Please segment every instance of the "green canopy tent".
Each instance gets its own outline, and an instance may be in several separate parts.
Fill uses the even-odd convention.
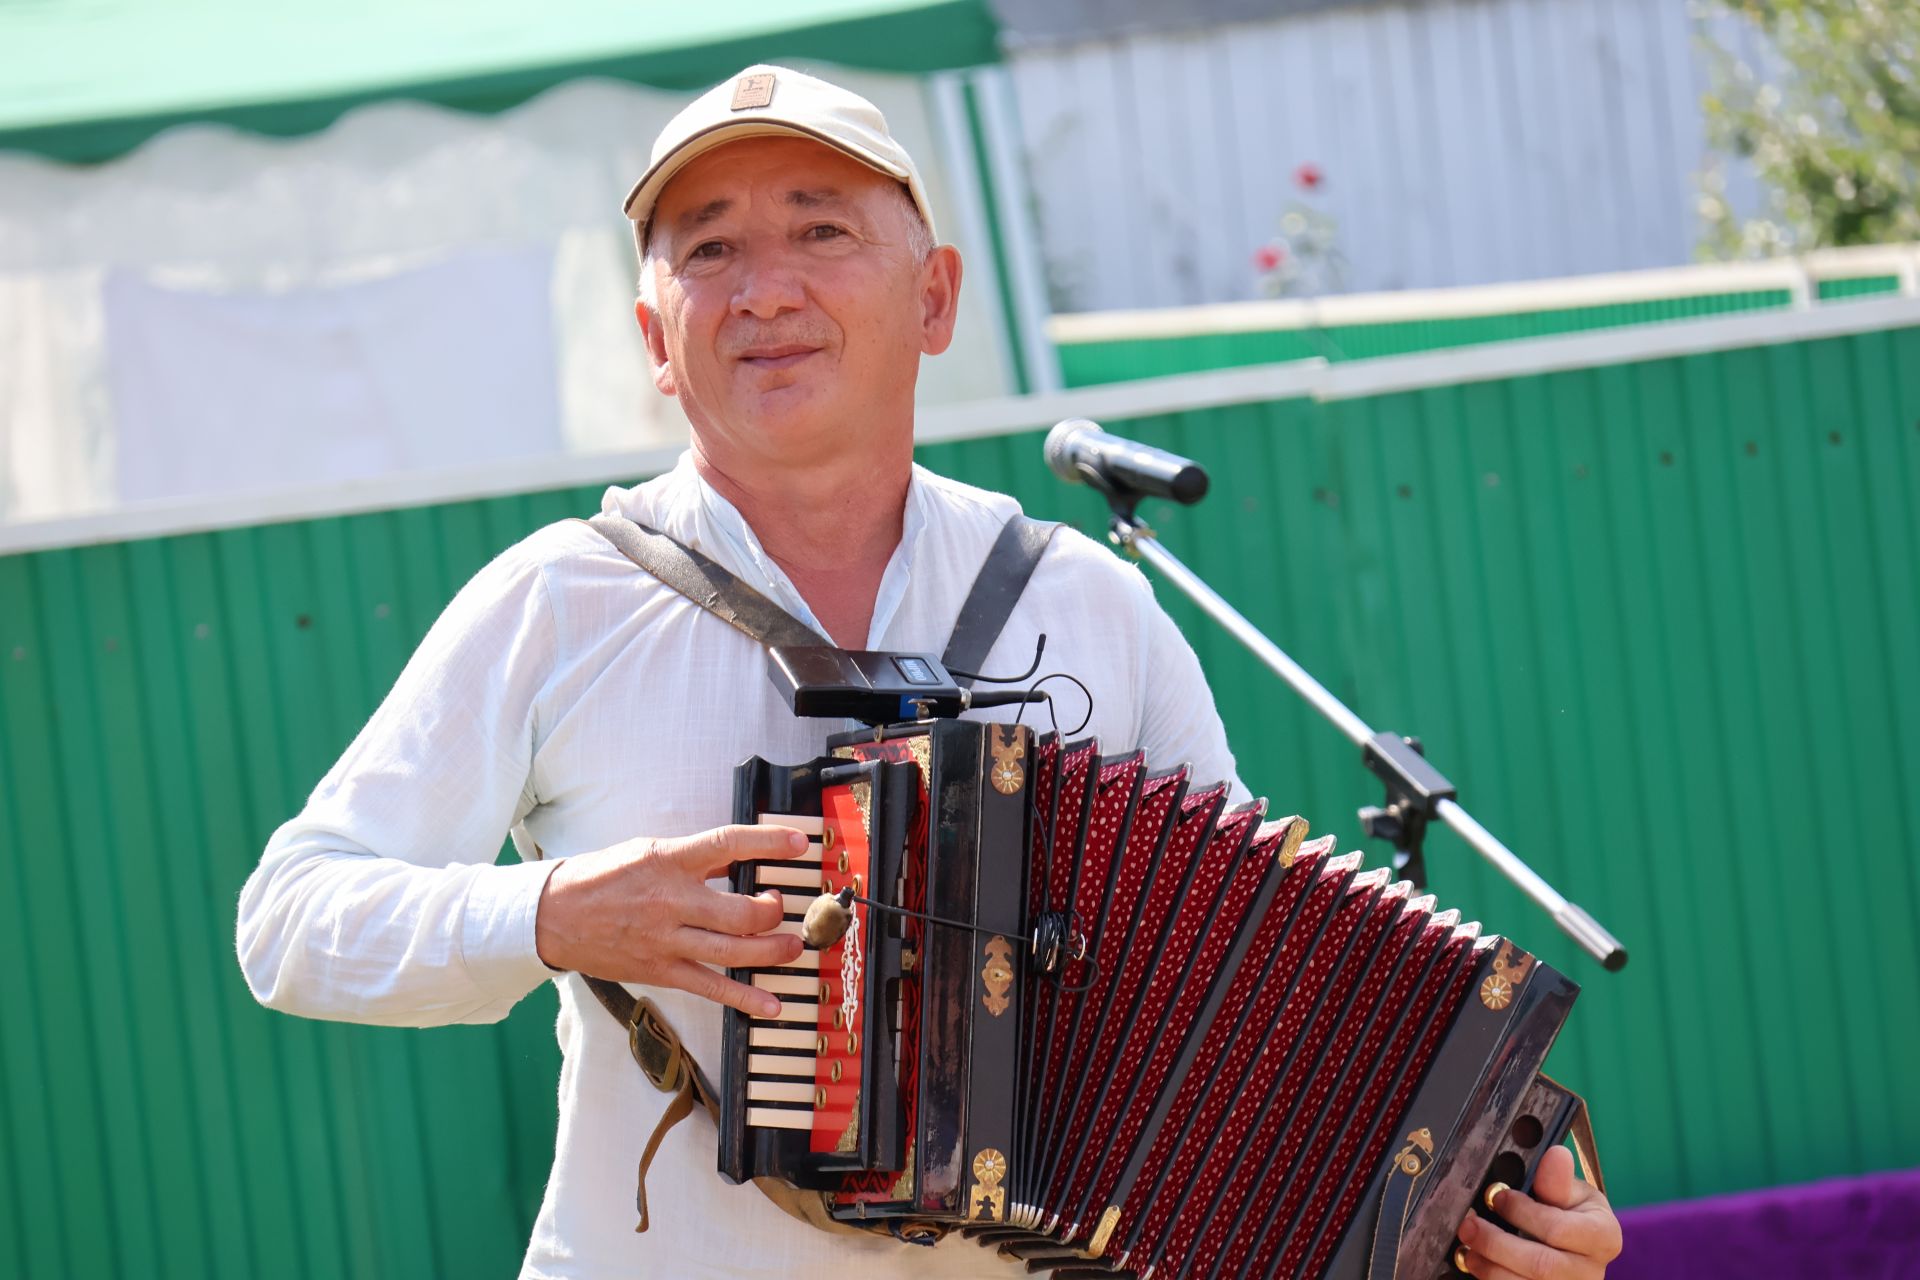
[[[0,150],[20,150],[71,163],[99,162],[121,155],[174,124],[214,121],[277,137],[320,131],[354,106],[404,97],[467,111],[498,113],[565,81],[595,75],[670,89],[690,89],[717,81],[747,62],[776,59],[819,60],[876,71],[922,73],[997,62],[996,29],[984,0],[811,0],[803,6],[772,0],[741,0],[709,6],[606,0],[556,0],[535,6],[504,0],[471,0],[461,5],[360,0],[264,5],[238,0],[200,0],[190,5],[160,5],[147,0],[104,0],[93,4],[0,6]]]

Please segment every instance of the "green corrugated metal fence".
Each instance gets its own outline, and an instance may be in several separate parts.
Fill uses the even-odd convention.
[[[1376,726],[1420,733],[1473,812],[1634,948],[1625,974],[1603,976],[1445,832],[1430,842],[1435,889],[1570,971],[1588,986],[1553,1068],[1594,1101],[1617,1201],[1631,1204],[1908,1164],[1920,1139],[1920,1099],[1901,1074],[1920,1054],[1920,898],[1912,865],[1918,761],[1903,728],[1920,722],[1920,327],[1350,399],[1229,406],[1114,425],[1212,464],[1216,490],[1199,509],[1151,512],[1167,543]],[[358,727],[445,599],[486,557],[541,523],[597,507],[597,490],[583,489],[0,558],[0,965],[15,981],[0,1045],[0,1268],[20,1275],[510,1275],[531,1222],[551,1151],[556,1061],[547,991],[499,1027],[415,1032],[302,1023],[253,1006],[230,953],[234,897],[261,847]],[[1188,606],[1162,592],[1206,663],[1250,787],[1350,838],[1355,806],[1376,799],[1352,748]],[[925,447],[928,464],[1099,532],[1096,500],[1044,476],[1035,433]]]
[[[1331,361],[1346,361],[1782,308],[1793,300],[1787,289],[1755,289],[1505,313],[1264,330],[1195,332],[1183,335],[1059,342],[1057,349],[1064,384],[1075,387],[1318,357]],[[1819,280],[1814,295],[1823,302],[1899,292],[1899,278],[1890,275]]]

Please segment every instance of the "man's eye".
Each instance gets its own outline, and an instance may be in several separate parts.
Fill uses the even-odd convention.
[[[688,256],[689,260],[708,259],[718,257],[725,247],[722,242],[716,240],[704,242],[695,246]]]
[[[817,240],[827,240],[841,237],[845,235],[844,229],[834,224],[817,224],[808,228],[806,235]]]

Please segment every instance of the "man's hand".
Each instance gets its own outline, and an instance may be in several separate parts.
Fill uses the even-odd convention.
[[[1527,1241],[1470,1212],[1457,1234],[1468,1250],[1467,1269],[1480,1280],[1597,1280],[1622,1249],[1621,1227],[1602,1192],[1575,1177],[1572,1153],[1562,1146],[1547,1151],[1536,1173],[1533,1196],[1514,1189],[1503,1192],[1493,1207],[1512,1225],[1534,1238]]]
[[[548,966],[612,980],[678,988],[761,1017],[777,1014],[780,1001],[771,993],[734,982],[707,966],[757,967],[782,965],[796,959],[803,947],[798,935],[768,933],[782,922],[781,898],[776,891],[747,896],[712,889],[705,882],[736,861],[795,857],[808,847],[805,835],[785,827],[732,825],[677,839],[638,839],[563,860],[545,882],[536,916],[536,949]]]

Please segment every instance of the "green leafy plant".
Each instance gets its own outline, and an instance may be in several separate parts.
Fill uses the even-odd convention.
[[[1712,85],[1703,101],[1709,141],[1719,156],[1701,177],[1699,208],[1707,230],[1702,250],[1717,257],[1759,257],[1823,247],[1920,240],[1920,0],[1714,0],[1697,12]],[[1730,157],[1750,163],[1762,189],[1762,208],[1739,211],[1728,198],[1725,175]],[[1764,66],[1752,66],[1715,38],[1715,31],[1729,34],[1750,23],[1769,55]]]

